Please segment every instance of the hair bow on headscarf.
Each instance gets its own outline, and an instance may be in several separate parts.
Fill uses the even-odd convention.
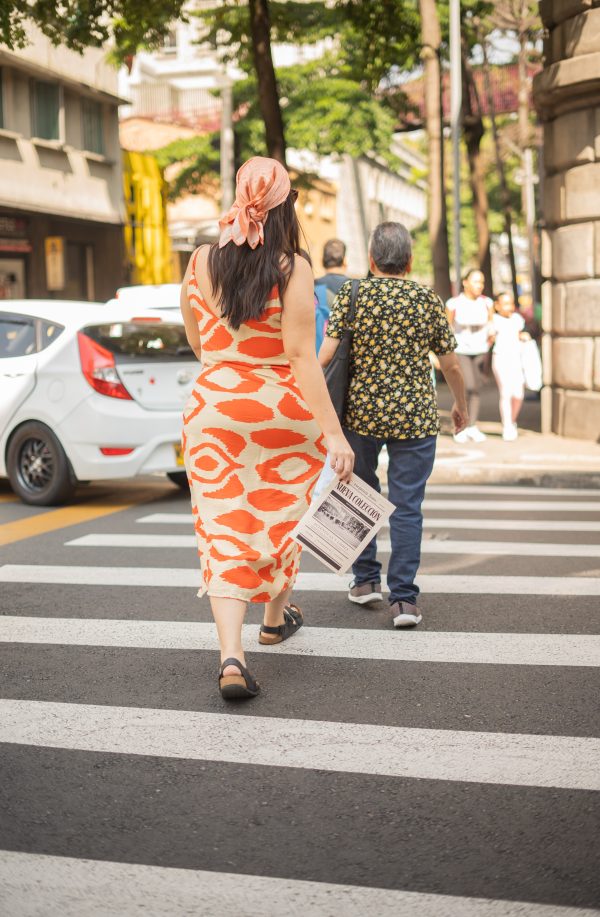
[[[289,175],[283,166],[276,160],[263,157],[252,157],[239,170],[236,177],[236,197],[232,208],[218,220],[221,231],[218,248],[222,248],[231,241],[240,246],[246,242],[254,250],[258,244],[264,244],[264,227],[269,211],[284,202],[289,195],[291,190]]]

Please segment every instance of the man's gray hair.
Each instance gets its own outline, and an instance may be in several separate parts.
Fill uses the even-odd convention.
[[[370,254],[378,269],[386,274],[404,274],[408,269],[412,255],[412,243],[410,233],[404,225],[398,222],[383,222],[376,227],[371,236],[369,248]]]

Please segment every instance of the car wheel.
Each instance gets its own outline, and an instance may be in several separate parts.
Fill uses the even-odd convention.
[[[189,486],[186,471],[178,472],[167,473],[167,477],[175,484],[181,488],[185,490],[189,490]]]
[[[59,505],[66,502],[74,492],[76,481],[64,450],[54,433],[45,425],[39,422],[28,422],[19,427],[10,440],[7,453],[7,472],[12,489],[26,504],[45,506]]]

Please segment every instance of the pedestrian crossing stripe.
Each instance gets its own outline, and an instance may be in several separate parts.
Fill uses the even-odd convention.
[[[600,501],[537,501],[515,500],[492,500],[426,499],[423,503],[423,510],[458,510],[472,512],[478,512],[482,511],[491,512],[580,512],[586,513],[593,512],[598,513],[600,509]]]
[[[51,584],[177,588],[198,588],[200,584],[199,570],[191,568],[74,566],[62,565],[35,565],[7,564],[0,567],[0,582]],[[548,595],[593,596],[600,595],[600,577],[574,576],[566,577],[479,575],[444,575],[424,574],[417,577],[417,583],[424,593],[495,595]],[[350,574],[341,576],[329,573],[302,573],[298,575],[294,589],[298,591],[347,592]],[[385,577],[382,577],[382,587],[386,586]]]
[[[544,496],[561,497],[565,496],[578,497],[598,497],[598,488],[560,488],[529,486],[482,485],[452,484],[448,485],[440,484],[428,484],[426,491],[428,495],[439,495],[443,494],[451,496],[459,494],[500,496]]]
[[[379,917],[598,917],[598,911],[583,908],[369,887],[254,875],[86,859],[9,851],[4,851],[0,859],[0,884],[5,912],[12,915],[23,914],[26,900],[28,914],[60,915],[66,917],[124,917],[129,914],[142,914],[146,917],[164,917],[168,915],[185,915],[259,914],[263,917],[273,917],[283,914],[296,917],[362,917],[375,914]]]
[[[600,558],[600,544],[564,544],[541,542],[533,543],[519,542],[426,540],[421,545],[422,554],[444,554],[459,555],[463,554],[550,557],[585,557]],[[69,547],[136,548],[151,549],[197,549],[196,535],[110,533],[92,533],[70,540],[64,544]],[[378,538],[377,543],[378,552],[382,554],[391,553],[391,543],[389,539]]]
[[[496,530],[520,532],[527,531],[554,532],[558,531],[573,532],[600,532],[600,522],[581,520],[556,520],[498,519],[483,519],[448,517],[438,518],[425,516],[423,525],[425,529],[449,528],[453,529],[482,530],[489,532]],[[152,513],[137,519],[135,523],[161,525],[185,525],[191,528],[193,524],[191,513]]]
[[[455,632],[403,632],[306,626],[290,641],[274,646],[264,646],[258,643],[258,625],[246,624],[243,639],[252,652],[313,657],[470,664],[600,667],[600,635]],[[2,616],[0,620],[0,642],[155,649],[218,650],[216,630],[212,623],[167,621],[141,621],[125,619],[93,619]]]
[[[600,791],[600,739],[593,738],[445,730],[348,723],[147,708],[122,707],[21,700],[0,700],[0,742],[95,752],[321,770],[405,778],[408,774],[422,779]]]

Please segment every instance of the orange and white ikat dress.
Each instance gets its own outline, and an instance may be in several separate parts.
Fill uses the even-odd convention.
[[[201,295],[193,272],[188,287],[189,301],[199,325],[202,353],[202,370],[184,410],[183,447],[191,494],[203,584],[198,593],[263,603],[274,598],[293,584],[299,568],[300,547],[289,535],[306,510],[327,454],[318,427],[301,395],[284,353],[281,330],[281,303],[274,288],[260,318],[246,322],[236,331],[211,311]]]

